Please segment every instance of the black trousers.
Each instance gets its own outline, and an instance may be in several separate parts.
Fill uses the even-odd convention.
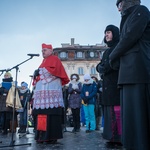
[[[127,85],[123,85],[121,90],[120,91],[121,101],[122,129],[122,142],[124,147],[128,149],[137,150],[149,150],[150,148],[150,84],[129,84]]]
[[[39,142],[47,142],[53,140],[55,140],[63,138],[62,129],[62,116],[60,115],[47,115],[46,126],[46,131],[36,130],[35,132],[35,140],[37,140]],[[37,125],[38,125],[37,123],[38,119],[36,117],[36,128],[37,130]],[[40,115],[42,115],[41,113]],[[38,118],[38,115],[37,116]]]
[[[75,129],[80,129],[80,108],[76,108],[76,109],[71,108],[72,113],[73,117],[74,130]]]

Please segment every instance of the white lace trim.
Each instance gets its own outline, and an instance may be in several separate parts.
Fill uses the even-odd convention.
[[[64,105],[62,91],[61,79],[56,77],[52,75],[44,68],[40,68],[39,75],[40,73],[40,80],[36,83],[36,87],[35,89],[33,99],[34,97],[33,105],[33,109],[40,109],[38,108],[45,109],[57,107],[64,107]]]
[[[56,79],[56,77],[52,75],[48,72],[46,68],[39,68],[39,70],[40,78],[43,84],[50,82],[51,82]]]
[[[62,99],[62,92],[60,91],[54,90],[50,90],[52,91],[40,91],[35,93],[34,98],[35,100],[33,105],[34,107],[32,108],[39,109],[39,108],[43,109],[48,108],[46,109],[51,108],[57,107],[56,108],[60,107],[64,107],[64,105]]]

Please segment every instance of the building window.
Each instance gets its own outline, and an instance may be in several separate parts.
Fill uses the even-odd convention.
[[[77,58],[83,58],[83,52],[77,52]]]
[[[94,52],[90,52],[90,56],[92,59],[95,55]]]
[[[91,67],[91,74],[96,74],[96,68],[95,67]]]
[[[78,68],[78,73],[79,75],[83,75],[83,68],[81,67]]]
[[[60,54],[60,58],[66,58],[67,56],[66,52],[61,52]]]

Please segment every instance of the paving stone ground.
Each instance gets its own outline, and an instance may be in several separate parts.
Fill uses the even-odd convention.
[[[110,149],[106,148],[105,143],[106,142],[102,137],[101,133],[103,132],[101,131],[96,131],[89,133],[85,133],[85,127],[81,127],[81,131],[76,133],[77,134],[70,132],[72,131],[72,127],[67,127],[67,132],[64,132],[63,134],[64,138],[59,140],[57,144],[37,144],[34,138],[33,128],[29,128],[29,134],[26,134],[21,137],[20,138],[19,134],[15,133],[14,134],[10,133],[8,135],[4,135],[0,134],[0,141],[2,141],[2,143],[0,143],[0,150],[41,150],[116,150],[114,149]],[[12,144],[12,142],[14,139],[14,144]]]

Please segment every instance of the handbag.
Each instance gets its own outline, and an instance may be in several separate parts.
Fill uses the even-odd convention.
[[[13,109],[14,105],[14,101],[15,87],[13,84],[9,91],[6,99],[6,107],[12,107]],[[22,107],[19,96],[17,89],[16,92],[16,96],[15,94],[16,98],[15,101],[16,99],[15,108],[16,109],[21,109]]]

